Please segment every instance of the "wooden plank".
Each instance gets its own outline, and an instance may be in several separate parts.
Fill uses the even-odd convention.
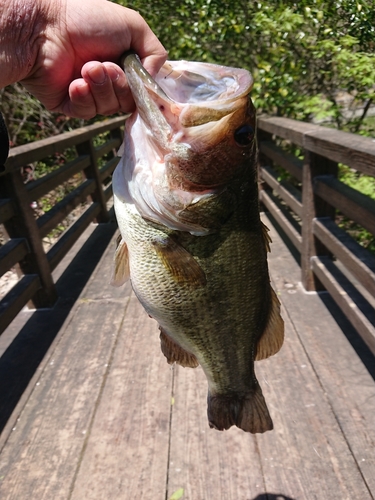
[[[349,336],[349,325],[344,324],[342,316],[339,312],[335,320],[332,316],[328,294],[304,293],[299,284],[300,278],[300,269],[296,262],[290,258],[289,251],[273,229],[269,221],[265,218],[264,223],[271,226],[272,249],[269,259],[270,271],[278,293],[297,332],[331,407],[350,449],[333,456],[329,445],[323,453],[330,454],[338,474],[342,471],[342,481],[351,481],[351,476],[358,469],[373,498],[375,491],[374,459],[375,439],[375,386],[374,381],[368,370],[341,329],[339,323],[344,329],[345,333]],[[340,461],[351,453],[355,457],[355,464],[350,467]],[[337,498],[363,498],[358,491],[351,496],[336,494]],[[366,364],[373,367],[373,357],[368,352]],[[323,433],[329,432],[330,426],[325,425],[319,429]],[[319,419],[310,421],[312,426],[319,426]],[[352,342],[357,343],[355,332],[351,332]],[[303,396],[304,390],[299,390],[296,400]],[[298,439],[304,440],[303,433],[297,435]],[[325,497],[318,494],[315,498],[320,499]],[[332,498],[332,491],[326,498]],[[322,457],[322,450],[317,451]],[[368,498],[368,494],[364,494],[364,498]],[[317,483],[323,478],[323,473]],[[292,406],[291,415],[295,408]],[[311,454],[316,453],[312,448]],[[299,357],[295,360],[299,364]],[[365,355],[362,351],[363,360]]]
[[[271,141],[261,141],[259,144],[259,148],[260,152],[272,160],[276,164],[287,170],[294,177],[298,180],[302,182],[302,175],[303,161],[296,157],[296,156],[286,152],[280,147]]]
[[[53,274],[56,282],[59,300],[53,309],[38,310],[33,313],[23,310],[12,323],[5,333],[6,337],[0,336],[0,350],[2,354],[0,361],[0,450],[11,433],[19,415],[27,402],[43,370],[48,363],[47,351],[53,352],[64,333],[66,326],[73,316],[78,306],[77,300],[83,292],[87,298],[100,299],[116,298],[118,293],[121,298],[125,290],[114,290],[109,282],[113,266],[113,257],[115,246],[115,241],[108,245],[115,233],[116,224],[91,225]],[[94,278],[99,275],[99,279]]]
[[[18,262],[25,257],[29,250],[26,239],[22,238],[13,238],[8,241],[2,246],[0,248],[0,276],[1,276],[13,267]]]
[[[276,172],[270,167],[265,166],[261,168],[260,173],[261,177],[275,192],[279,197],[299,216],[303,215],[302,214],[301,192],[285,181],[278,182]]]
[[[80,144],[76,146],[77,151],[79,154],[83,154],[87,153],[90,157],[90,163],[88,167],[84,171],[86,178],[94,180],[95,186],[94,191],[90,194],[91,200],[95,203],[99,203],[101,209],[98,215],[96,222],[107,222],[109,218],[104,194],[98,166],[98,160],[96,150],[94,146],[94,142],[92,138],[88,141]]]
[[[101,121],[95,124],[51,137],[43,140],[30,143],[10,149],[8,158],[5,165],[7,171],[24,166],[29,163],[37,161],[80,143],[84,142],[92,137],[101,133],[121,127],[124,123],[126,116],[121,116],[115,118]]]
[[[375,141],[370,137],[365,137],[358,134],[349,133],[325,127],[320,127],[306,133],[304,140],[304,147],[309,151],[317,153],[330,159],[335,162],[344,164],[367,175],[375,176]]]
[[[119,498],[165,500],[169,443],[170,413],[172,382],[172,372],[160,350],[159,335],[156,323],[148,317],[134,296],[130,301],[103,392],[87,442],[81,465],[72,490],[71,500],[88,499],[92,500],[113,499]]]
[[[265,191],[260,191],[260,200],[265,206],[272,214],[272,215],[278,223],[289,238],[298,251],[301,252],[302,248],[302,237],[291,222],[286,216],[283,210],[276,204],[273,196],[269,194]]]
[[[122,141],[118,138],[112,138],[110,139],[109,139],[103,144],[95,148],[95,154],[96,158],[100,158],[107,154],[108,153],[118,149],[121,145]]]
[[[358,170],[365,174],[375,176],[375,142],[369,137],[365,137],[355,134],[348,133],[330,128],[280,117],[260,116],[257,121],[260,129],[288,140],[302,147],[311,152],[327,158],[337,163],[342,163]]]
[[[0,334],[4,331],[20,311],[41,287],[39,276],[34,274],[33,274],[23,276],[5,296],[0,302]]]
[[[200,367],[193,369],[174,366],[175,377],[173,395],[171,438],[167,498],[171,497],[173,493],[182,488],[184,492],[183,499],[190,500],[197,499],[234,500],[255,498],[259,494],[265,492],[262,467],[255,437],[236,428],[221,432],[209,428],[207,418],[207,381]]]
[[[0,456],[0,497],[8,500],[26,498],[51,498],[57,500],[69,498],[70,491],[91,426],[93,417],[102,392],[103,382],[106,378],[114,346],[122,323],[127,301],[129,297],[125,290],[114,290],[112,297],[103,297],[103,282],[99,279],[97,283],[98,295],[94,297],[82,297],[74,313],[65,325],[64,331],[55,345],[27,403]]]
[[[15,216],[10,220],[5,223],[5,228],[8,234],[11,238],[26,238],[31,252],[20,262],[20,266],[24,274],[38,274],[42,286],[38,290],[32,298],[32,302],[36,308],[41,308],[50,307],[56,302],[57,298],[56,290],[54,285],[36,221],[33,212],[30,208],[31,200],[23,182],[21,174],[18,169],[3,177],[1,189],[7,191],[17,208]]]
[[[335,217],[335,210],[329,201],[325,201],[317,195],[314,189],[314,180],[317,175],[330,174],[328,175],[337,176],[338,166],[330,160],[314,153],[305,150],[303,169],[302,196],[302,204],[303,208],[302,217],[302,245],[301,260],[302,282],[307,291],[320,290],[325,289],[311,270],[310,263],[311,257],[315,255],[329,255],[328,251],[324,245],[313,235],[313,220],[317,217]]]
[[[289,140],[293,143],[303,147],[304,145],[304,138],[305,134],[315,131],[319,126],[313,124],[280,117],[270,116],[260,116],[257,120],[257,124],[260,129],[283,138]]]
[[[367,290],[367,291],[375,297],[375,257],[367,250],[360,245],[348,234],[337,226],[331,219],[326,218],[314,219],[313,228],[314,233],[325,245],[344,265]]]
[[[330,176],[319,176],[314,179],[314,192],[320,197],[325,200],[344,214],[362,226],[373,234],[375,234],[375,200],[344,184],[338,180]]]
[[[69,228],[50,249],[47,254],[47,258],[50,265],[51,271],[53,271],[74,244],[100,211],[100,206],[96,203],[92,203],[89,207]]]
[[[375,311],[371,306],[349,281],[334,265],[330,259],[322,257],[314,257],[312,260],[312,268],[339,306],[362,337],[372,352],[375,354]]]
[[[299,338],[288,311],[283,310],[286,329],[286,341],[280,352],[275,356],[256,364],[257,373],[274,421],[274,431],[257,436],[258,449],[261,456],[266,492],[275,492],[289,498],[303,500],[336,498],[350,500],[355,498],[372,499],[359,471],[347,442],[319,380]],[[306,327],[312,321],[308,309],[304,309]],[[296,290],[296,288],[284,288],[281,294],[281,302],[285,293]],[[292,295],[297,302],[301,291]],[[288,285],[292,285],[288,275],[284,272]],[[319,323],[319,318],[314,318],[315,323]]]
[[[95,188],[95,183],[93,179],[89,179],[82,183],[82,184],[72,191],[59,202],[54,205],[49,211],[37,219],[37,224],[39,228],[40,237],[42,238],[47,235],[62,221],[66,218],[69,213],[81,203],[86,201],[87,196],[93,192]]]
[[[100,168],[99,173],[100,171],[100,178],[102,182],[111,175],[114,170],[116,167],[120,159],[119,157],[115,157],[111,159],[110,159],[104,166]]]
[[[14,208],[11,200],[6,198],[2,198],[4,199],[0,199],[0,224],[2,224],[9,219],[14,216]]]
[[[89,165],[90,159],[88,155],[81,155],[58,169],[34,181],[27,184],[26,187],[30,194],[30,198],[37,201],[38,199],[62,184],[74,175],[84,169]]]

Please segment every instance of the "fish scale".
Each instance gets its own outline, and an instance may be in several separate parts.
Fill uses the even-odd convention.
[[[254,361],[276,353],[282,346],[284,331],[279,302],[270,284],[267,262],[269,243],[267,230],[260,220],[256,168],[255,111],[248,97],[252,82],[248,71],[203,63],[167,62],[154,80],[147,74],[135,54],[125,58],[125,72],[137,106],[136,114],[125,125],[125,146],[123,155],[113,177],[115,209],[122,239],[116,251],[113,284],[120,285],[129,277],[135,294],[147,312],[159,325],[162,351],[168,362],[194,368],[200,363],[208,382],[207,414],[210,427],[223,430],[235,425],[247,432],[264,432],[274,427],[255,374]],[[193,89],[193,85],[205,87],[203,94],[210,95],[210,100],[199,103],[199,88]],[[184,102],[178,102],[178,95],[184,96]],[[228,96],[222,90],[228,84]],[[173,95],[168,96],[168,89],[173,89]],[[189,92],[195,97],[189,102]]]

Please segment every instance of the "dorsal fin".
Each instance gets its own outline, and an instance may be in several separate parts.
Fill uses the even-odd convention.
[[[120,235],[117,239],[117,247],[115,252],[114,261],[114,267],[113,272],[110,283],[113,286],[117,287],[121,286],[129,279],[130,275],[129,263],[128,248],[125,242]]]
[[[255,360],[259,360],[267,358],[277,353],[280,349],[283,343],[284,337],[284,322],[280,314],[280,302],[274,290],[271,287],[271,307],[267,325],[257,344]]]
[[[269,234],[269,228],[262,222],[261,221],[262,228],[262,232],[266,248],[267,252],[270,253],[271,249],[270,250],[270,245],[272,242],[272,240]]]

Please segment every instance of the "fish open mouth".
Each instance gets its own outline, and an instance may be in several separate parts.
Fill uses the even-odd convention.
[[[154,79],[144,68],[138,56],[134,53],[127,53],[123,58],[123,65],[137,108],[143,119],[148,121],[151,114],[154,121],[157,114],[162,114],[170,126],[178,120],[180,126],[191,127],[218,120],[234,111],[241,105],[241,98],[247,97],[254,83],[251,74],[246,70],[199,62],[175,61],[167,61]]]

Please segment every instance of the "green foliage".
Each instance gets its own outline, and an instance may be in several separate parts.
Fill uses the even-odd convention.
[[[333,121],[336,127],[356,132],[360,130],[367,111],[358,117],[358,107],[375,101],[375,41],[375,11],[372,0],[357,1],[353,0],[302,0],[298,1],[274,0],[263,1],[187,0],[165,2],[160,0],[135,0],[126,6],[136,9],[143,15],[169,52],[170,59],[200,60],[250,69],[254,77],[253,99],[259,111],[304,120]]]

